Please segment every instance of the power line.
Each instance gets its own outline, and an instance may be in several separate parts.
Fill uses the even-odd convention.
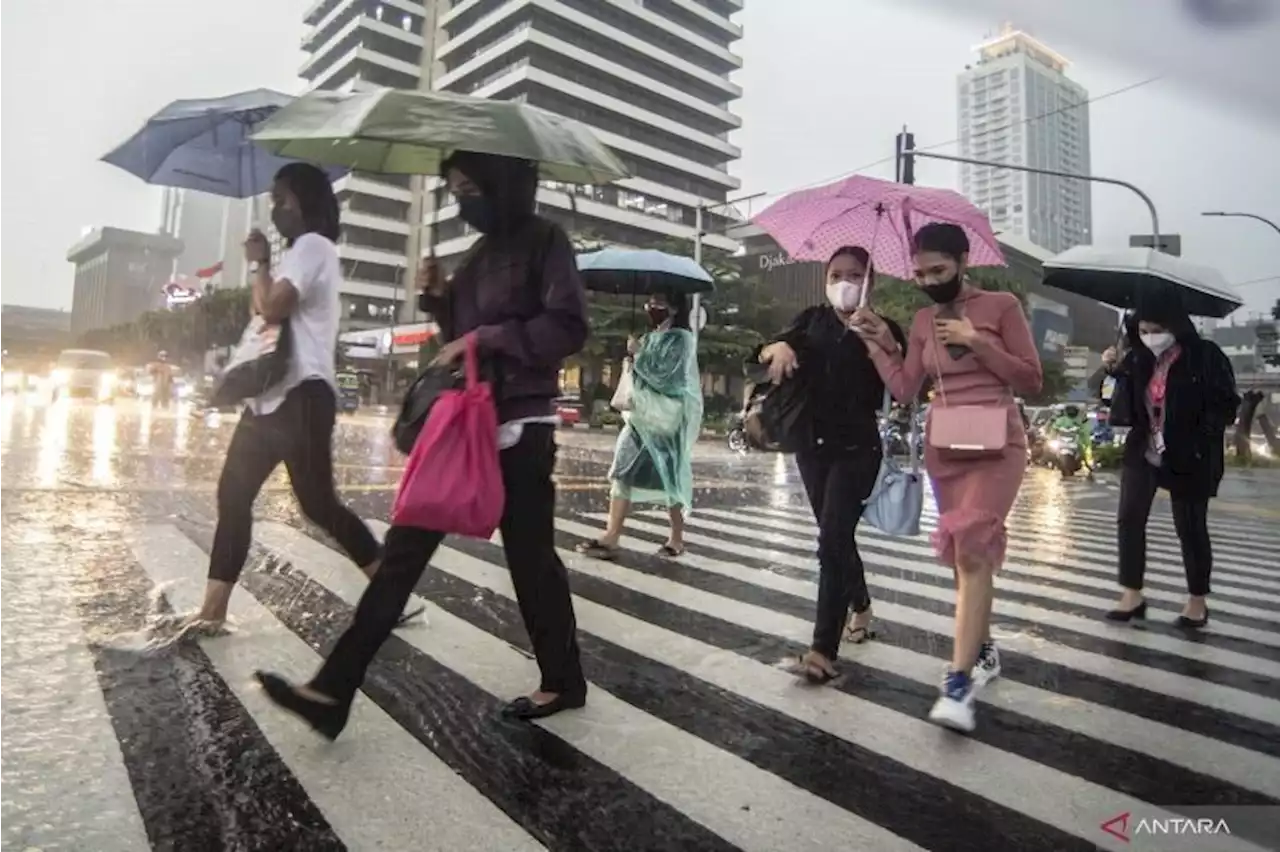
[[[1280,281],[1280,275],[1268,276],[1231,284],[1232,288],[1241,288],[1253,285],[1275,281]]]
[[[1071,104],[1000,127],[982,131],[981,135],[1000,133],[1030,124],[1069,110],[1081,108],[1120,95],[1162,79],[1162,75],[1157,75],[1090,98],[1077,104]],[[893,162],[896,158],[895,154],[835,175],[768,195],[782,195],[824,185],[887,163]],[[918,150],[930,151],[956,144],[961,139],[954,139],[919,148]]]

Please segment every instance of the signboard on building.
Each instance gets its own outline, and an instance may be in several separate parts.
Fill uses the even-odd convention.
[[[1042,360],[1053,362],[1061,362],[1070,343],[1073,324],[1070,316],[1054,311],[1043,309],[1033,309],[1031,313],[1032,333]]]

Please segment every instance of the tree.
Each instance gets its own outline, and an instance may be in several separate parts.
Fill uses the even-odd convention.
[[[1042,405],[1060,402],[1075,386],[1075,382],[1065,374],[1065,365],[1060,361],[1044,361],[1042,365],[1043,380],[1041,391],[1037,394],[1025,396],[1025,402],[1031,405]]]

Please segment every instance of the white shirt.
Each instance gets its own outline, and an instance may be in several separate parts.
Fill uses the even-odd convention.
[[[288,280],[297,292],[299,301],[290,317],[292,337],[292,354],[286,379],[250,402],[250,408],[258,415],[269,414],[280,406],[288,392],[308,379],[322,379],[336,390],[335,360],[340,314],[339,286],[342,279],[341,267],[335,244],[325,237],[315,233],[306,233],[296,239],[293,245],[284,252],[275,275],[275,281]]]

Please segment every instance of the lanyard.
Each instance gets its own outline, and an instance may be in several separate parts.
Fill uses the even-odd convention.
[[[1175,344],[1165,355],[1158,359],[1152,377],[1148,386],[1148,394],[1150,398],[1152,409],[1152,432],[1162,432],[1165,419],[1165,402],[1167,395],[1168,374],[1173,364],[1180,355],[1180,347]]]

